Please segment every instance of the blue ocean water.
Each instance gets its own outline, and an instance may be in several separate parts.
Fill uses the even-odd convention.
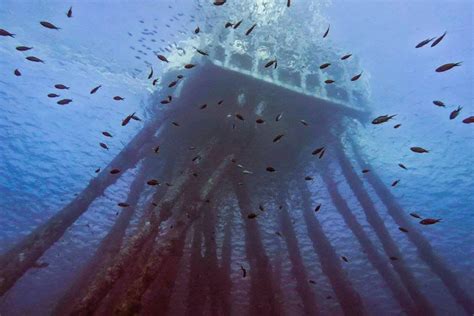
[[[356,140],[367,159],[407,214],[414,211],[425,217],[443,219],[440,223],[429,226],[418,225],[418,219],[410,219],[469,297],[474,293],[474,166],[473,124],[463,124],[462,120],[474,114],[473,2],[468,0],[367,1],[345,0],[321,1],[293,0],[288,9],[285,1],[248,0],[248,11],[231,10],[237,1],[228,0],[223,6],[213,6],[212,1],[168,0],[19,1],[0,0],[0,27],[16,35],[0,38],[0,254],[4,254],[41,224],[45,223],[79,194],[96,175],[95,170],[106,166],[161,108],[156,103],[168,65],[157,60],[156,54],[171,56],[183,64],[190,59],[192,42],[200,36],[211,42],[219,42],[212,31],[223,27],[227,18],[237,22],[239,11],[248,29],[254,22],[271,24],[287,11],[294,10],[284,21],[292,25],[274,25],[280,44],[293,47],[293,57],[309,62],[323,53],[304,49],[304,42],[321,41],[321,35],[330,23],[329,48],[357,58],[369,96],[365,103],[351,105],[369,110],[372,118],[387,114],[396,114],[395,119],[383,125],[353,124],[344,132],[343,141]],[[48,267],[29,269],[0,299],[0,315],[48,315],[87,262],[116,220],[117,201],[125,200],[132,181],[139,170],[138,166],[126,172],[117,183],[107,189],[37,262],[48,262]],[[367,315],[400,315],[403,311],[332,203],[329,190],[318,185],[323,182],[319,176],[310,187],[317,201],[329,207],[318,215],[318,219],[332,246],[351,260],[343,269],[362,298]],[[420,256],[408,237],[399,231],[397,224],[369,184],[364,181],[364,189],[373,198],[377,211],[402,254],[420,289],[439,315],[467,313],[439,277]],[[276,212],[260,217],[263,245],[275,270],[280,272],[280,292],[284,315],[304,314],[288,243],[275,242],[280,220]],[[232,197],[221,201],[216,227],[218,243],[223,243],[227,217],[234,216],[232,250],[232,315],[246,314],[251,284],[241,278],[240,263],[247,262],[243,232],[245,221],[231,212],[239,207]],[[304,218],[302,205],[289,212],[305,268],[317,285],[315,296],[322,314],[337,315],[344,313],[337,300],[327,300],[328,295],[335,297],[334,290],[313,247]],[[383,253],[383,245],[358,200],[348,194],[346,202],[377,250]],[[180,276],[172,293],[172,302],[182,302],[187,292],[185,272],[189,270],[190,263],[184,260],[180,264]],[[435,47],[414,48],[423,39],[440,36],[446,31],[446,37]],[[126,234],[133,237],[144,211],[138,209]],[[439,65],[462,61],[462,65],[444,73],[434,72]],[[125,116],[135,112],[143,121],[134,121],[125,128],[120,125]],[[336,184],[343,193],[352,190],[337,170]],[[153,86],[147,78],[151,65],[161,85]],[[108,151],[98,145],[105,140],[101,131],[109,131],[114,137],[107,141]],[[414,145],[429,149],[429,154],[416,154],[408,149]],[[182,304],[173,304],[168,314],[184,314]],[[39,21],[50,21],[62,29],[53,30],[42,27]],[[235,39],[235,50],[250,48],[243,39]],[[254,37],[265,42],[273,33],[258,33],[258,25]],[[193,250],[191,233],[186,240],[184,254]],[[462,105],[459,117],[450,121],[449,113]],[[46,63],[33,63],[24,58],[32,54]],[[61,106],[56,103],[60,98],[74,99],[69,105]],[[348,158],[361,170],[366,166],[358,165],[347,145]],[[320,24],[305,23],[313,11]],[[14,48],[21,45],[34,47],[31,51],[21,52]],[[442,100],[447,108],[433,106],[433,100]],[[70,90],[54,89],[55,84],[68,85]],[[61,94],[59,99],[47,98],[48,93]],[[65,15],[71,5],[73,10],[72,19]],[[89,90],[100,85],[100,89],[92,96]],[[279,67],[285,67],[285,59],[278,58]],[[196,26],[201,26],[201,34],[193,34]],[[400,182],[395,188],[389,185],[398,178]],[[146,205],[146,197],[141,197],[139,205]],[[124,97],[123,101],[112,100],[116,95]],[[256,49],[260,56],[267,56],[265,51]],[[398,162],[406,165],[408,170],[400,169]],[[204,12],[211,12],[204,24]],[[16,68],[22,76],[13,75]],[[400,129],[391,128],[400,122]]]

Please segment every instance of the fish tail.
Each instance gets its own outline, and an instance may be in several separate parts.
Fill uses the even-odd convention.
[[[455,63],[455,66],[459,66],[464,62],[462,61],[460,62]]]

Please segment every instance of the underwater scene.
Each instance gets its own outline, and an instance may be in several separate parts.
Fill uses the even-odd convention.
[[[474,0],[0,0],[0,316],[52,315],[474,315]]]

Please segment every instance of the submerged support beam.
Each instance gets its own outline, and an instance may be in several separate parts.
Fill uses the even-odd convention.
[[[324,273],[328,278],[345,315],[364,315],[364,309],[361,298],[348,279],[341,265],[341,261],[332,246],[325,234],[320,224],[311,210],[313,209],[311,198],[311,194],[305,183],[300,183],[299,187],[302,197],[303,216],[307,227],[308,234],[312,242],[314,249],[320,260],[322,269]]]
[[[408,221],[402,208],[374,170],[362,157],[358,145],[352,142],[351,143],[354,153],[355,160],[361,165],[368,166],[371,170],[367,175],[368,181],[378,196],[386,207],[388,213],[400,227],[409,229],[408,238],[414,244],[418,251],[419,256],[442,281],[448,290],[455,299],[463,308],[468,315],[474,313],[474,301],[461,286],[455,276],[446,266],[439,256],[436,255],[431,245],[419,231]]]
[[[220,274],[221,278],[221,292],[219,296],[221,307],[222,315],[231,315],[231,296],[232,282],[230,277],[231,273],[231,266],[232,244],[232,236],[233,216],[233,212],[229,212],[226,216],[226,223],[224,229],[224,237],[221,254]]]
[[[382,256],[378,251],[357,220],[357,219],[352,213],[347,203],[339,191],[333,177],[335,177],[325,170],[322,175],[323,180],[326,185],[332,201],[336,208],[343,218],[344,221],[357,239],[362,248],[367,255],[368,259],[372,266],[376,269],[387,285],[402,308],[410,315],[417,315],[416,310],[414,307],[414,303],[409,296],[407,292],[401,284],[399,280],[390,267],[387,256]]]
[[[417,281],[405,263],[402,255],[397,245],[390,235],[382,219],[375,208],[374,204],[365,190],[362,182],[350,163],[340,146],[335,146],[336,156],[344,177],[355,196],[362,207],[368,222],[374,230],[388,256],[396,256],[400,260],[392,261],[392,265],[410,294],[417,307],[419,313],[424,315],[429,314],[433,314],[434,310],[429,301],[421,291]]]

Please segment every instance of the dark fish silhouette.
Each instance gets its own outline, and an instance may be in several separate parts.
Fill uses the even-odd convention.
[[[151,186],[155,186],[159,184],[159,181],[155,179],[150,179],[152,180],[148,180],[147,183],[147,184]]]
[[[66,15],[67,15],[68,18],[71,18],[72,16],[72,7],[70,7]]]
[[[345,60],[351,57],[353,55],[351,54],[347,54],[343,56],[342,55],[341,60]]]
[[[241,114],[237,113],[234,115],[240,120],[244,121],[244,118]]]
[[[465,118],[462,122],[466,124],[469,124],[474,123],[474,116],[468,116],[470,117]]]
[[[320,209],[322,205],[323,204],[319,204],[315,207],[314,212],[318,212]]]
[[[230,22],[228,22],[225,24],[225,28],[228,28],[233,26],[234,25]]]
[[[213,4],[217,6],[220,6],[226,3],[226,0],[215,0]]]
[[[15,34],[13,34],[3,29],[0,29],[0,36],[9,36],[13,38],[14,38]]]
[[[177,75],[178,80],[179,79],[181,79],[185,76],[181,75]]]
[[[66,105],[72,102],[72,100],[70,99],[63,99],[59,101],[58,100],[57,104],[62,105]]]
[[[460,107],[459,105],[458,108],[450,113],[450,117],[449,115],[450,120],[452,120],[456,118],[459,114],[462,109],[461,105]]]
[[[26,59],[33,62],[37,62],[44,63],[44,61],[34,56],[30,56],[26,57]]]
[[[21,76],[22,75],[21,72],[17,69],[15,69],[14,74],[17,76]]]
[[[319,66],[321,67],[318,68],[323,69],[328,68],[331,64],[332,63],[325,63]]]
[[[159,153],[160,147],[161,146],[156,146],[154,150],[155,153]]]
[[[323,36],[323,38],[326,38],[329,33],[330,29],[330,25],[329,25],[326,31]]]
[[[265,64],[265,68],[268,68],[272,66],[272,65],[276,65],[274,67],[276,70],[277,66],[277,60],[275,59],[273,60],[272,60],[268,62]]]
[[[444,72],[449,70],[453,68],[461,65],[462,63],[463,62],[459,62],[457,63],[448,63],[438,67],[435,71],[438,72]]]
[[[114,96],[113,99],[117,101],[121,101],[125,99],[124,98],[120,96]]]
[[[408,230],[406,228],[400,227],[398,229],[403,232],[406,233],[408,233]]]
[[[348,260],[345,256],[341,256],[342,260],[346,262],[348,262]]]
[[[19,46],[18,47],[17,45],[16,50],[21,51],[27,51],[32,49],[34,47]]]
[[[388,121],[394,117],[396,116],[396,114],[394,115],[383,115],[376,118],[371,123],[375,125],[384,123]]]
[[[195,50],[200,54],[204,56],[208,56],[209,54],[208,53],[198,49]]]
[[[420,48],[431,42],[431,41],[436,38],[432,38],[430,39],[426,39],[422,41],[415,46],[415,48]]]
[[[103,134],[103,135],[107,137],[113,137],[109,132],[105,131],[101,133]]]
[[[291,3],[291,0],[287,0],[287,7],[290,7]]]
[[[217,104],[220,105],[222,105],[224,101],[225,100],[219,100]]]
[[[429,151],[421,147],[411,147],[410,150],[416,153],[428,153]]]
[[[313,280],[309,280],[308,282],[312,284],[316,284],[317,283]]]
[[[364,169],[363,168],[362,173],[367,173],[371,171],[368,169]]]
[[[331,79],[328,79],[326,80],[325,81],[326,84],[331,84],[335,82],[335,81]]]
[[[447,33],[446,31],[441,35],[443,36],[438,37],[431,45],[431,47],[434,47],[441,42]]]
[[[104,143],[100,142],[99,145],[103,148],[107,150],[109,150],[108,146]]]
[[[363,73],[361,72],[360,74],[356,75],[350,79],[352,80],[350,81],[355,81],[359,79]]]
[[[59,28],[53,24],[49,22],[45,21],[41,21],[40,24],[44,27],[50,29],[58,30],[61,28]]]
[[[281,140],[284,136],[284,134],[280,134],[276,136],[273,140],[274,144],[275,143]]]
[[[305,126],[309,126],[309,124],[304,120],[300,120],[300,123]]]
[[[167,86],[170,88],[175,87],[173,86],[177,86],[175,85],[179,82],[177,81],[173,81]]]
[[[390,185],[393,187],[395,187],[400,181],[401,180],[396,180]]]
[[[200,106],[200,109],[205,109],[207,106],[207,104],[204,104]]]
[[[280,113],[276,116],[275,121],[277,122],[281,120],[283,116],[283,112],[281,113]]]
[[[441,219],[426,218],[422,220],[419,223],[423,225],[430,225],[435,224],[441,221]]]
[[[414,212],[410,213],[410,217],[411,216],[415,218],[422,219],[421,216]]]
[[[396,124],[395,126],[394,124],[394,128],[397,129],[402,125],[400,124]]]
[[[274,172],[277,170],[270,166],[266,168],[266,171],[270,172]]]
[[[176,122],[172,122],[173,125],[179,127],[180,125],[180,124]]]
[[[200,32],[200,28],[198,26],[194,31],[195,34],[198,34]]]
[[[49,98],[55,98],[60,96],[54,93],[51,93],[47,95]]]
[[[94,88],[90,91],[90,94],[95,94],[101,87],[101,85],[98,86]]]
[[[324,151],[325,147],[321,147],[316,149],[312,152],[312,155],[317,155]]]
[[[69,87],[62,84],[56,84],[54,87],[57,89],[64,90],[68,90],[69,88]]]
[[[152,84],[153,84],[154,87],[157,83],[159,79],[155,79]]]
[[[95,173],[99,173],[101,169],[99,168],[95,170]]]
[[[407,167],[404,165],[400,163],[399,162],[398,166],[403,169],[407,170]]]
[[[183,67],[186,69],[191,69],[195,67],[197,65],[191,64],[187,64]]]
[[[110,172],[110,174],[116,174],[120,173],[120,170],[118,169],[112,169]]]
[[[241,265],[240,267],[242,271],[243,274],[242,275],[243,278],[245,278],[247,273],[246,274],[246,269]]]
[[[153,76],[153,69],[151,66],[150,74],[148,75],[148,79],[151,79]]]
[[[161,55],[157,55],[157,58],[160,60],[168,63],[169,62],[165,56]]]
[[[130,121],[134,115],[135,113],[135,112],[129,115],[123,120],[121,124],[122,126],[126,126]]]
[[[247,218],[248,216],[248,219],[253,219],[257,217],[257,214],[253,213],[249,213],[251,214],[248,214]]]
[[[241,20],[237,22],[233,27],[233,29],[237,29],[241,24],[243,20]]]
[[[253,24],[246,32],[245,35],[247,36],[253,31],[257,24]]]
[[[131,206],[129,204],[124,202],[121,202],[117,204],[120,208],[121,207],[125,208]]]
[[[263,119],[260,118],[256,120],[257,125],[258,124],[261,124],[265,122]]]
[[[445,105],[442,101],[436,100],[432,102],[434,103],[433,104],[440,107],[445,107]]]

